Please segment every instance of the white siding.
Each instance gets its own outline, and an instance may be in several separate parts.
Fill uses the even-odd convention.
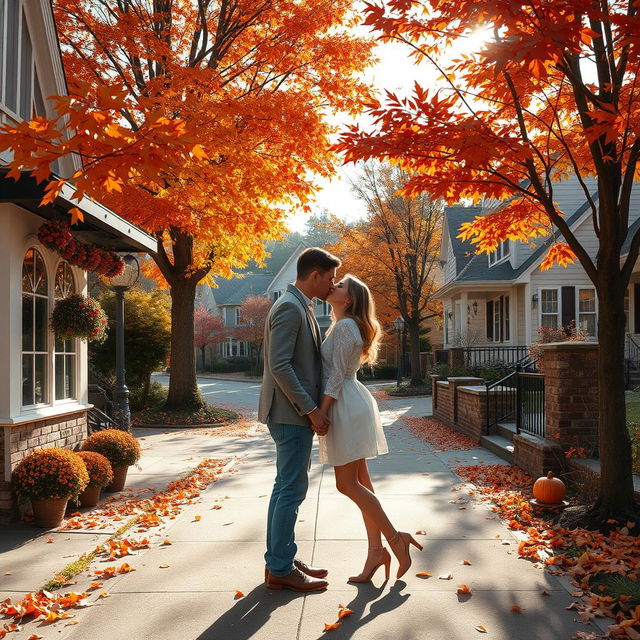
[[[528,301],[526,296],[525,287],[518,287],[518,291],[516,309],[516,322],[517,326],[514,335],[517,345],[522,345],[529,344],[530,341],[526,338],[525,319],[525,315],[526,305],[531,303]]]
[[[444,282],[445,284],[451,281],[455,278],[456,274],[456,259],[454,255],[452,247],[450,238],[448,239],[447,256],[446,261],[443,270]]]
[[[576,177],[572,177],[560,183],[554,183],[554,200],[561,211],[565,212],[565,217],[567,218],[574,214],[584,204],[586,200],[583,190]],[[525,262],[541,243],[545,241],[548,237],[543,237],[528,243],[517,242],[516,257],[517,262],[512,262],[515,269]],[[595,193],[597,185],[595,179],[589,178],[584,180],[592,194]]]

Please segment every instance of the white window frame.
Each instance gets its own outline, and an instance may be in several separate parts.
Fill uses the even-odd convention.
[[[241,311],[240,307],[236,307],[234,311],[234,316],[235,324],[236,326],[240,325],[241,317]]]
[[[538,290],[538,327],[543,329],[542,318],[543,315],[547,316],[556,315],[556,329],[561,326],[561,291],[560,287],[547,286],[549,287],[540,287]],[[555,314],[551,313],[543,313],[543,299],[542,292],[545,291],[556,291],[556,310]]]
[[[511,253],[511,244],[508,238],[498,244],[496,250],[488,254],[488,262],[490,267],[505,261],[510,257]]]
[[[56,346],[55,336],[53,336],[53,368],[51,397],[54,405],[62,404],[73,401],[77,401],[79,391],[78,387],[79,375],[79,351],[78,338],[63,342],[70,342],[72,351],[65,350],[60,352],[57,351]],[[73,372],[72,370],[74,394],[61,398],[57,398],[56,378],[57,366],[57,355],[65,355],[63,369],[66,369],[66,356],[74,355],[73,362]],[[53,305],[58,299],[56,296],[56,282],[58,270],[62,264],[66,264],[69,269],[73,284],[72,293],[77,292],[77,278],[71,265],[62,258],[56,265],[54,270],[53,293]]]
[[[0,13],[0,41],[3,50],[0,56],[0,63],[2,67],[0,71],[0,110],[15,121],[33,118],[35,95],[34,86],[36,74],[33,43],[33,38],[28,26],[25,3],[21,0],[11,0],[10,4],[3,1],[4,11]],[[16,82],[15,109],[6,105],[7,73],[9,63],[7,56],[9,49],[7,39],[9,33],[8,16],[8,7],[11,3],[18,14],[15,48],[12,47],[16,54],[15,76]],[[27,74],[26,83],[21,82],[24,74],[23,45],[23,35],[26,31],[30,42],[30,59]],[[25,88],[29,93],[27,100],[27,107],[28,113],[21,113],[21,105],[23,101],[23,92]]]
[[[589,336],[597,336],[598,316],[598,302],[597,293],[594,286],[577,286],[576,287],[576,328],[581,328],[581,315],[589,315],[594,317],[594,334],[588,333]],[[580,291],[590,291],[593,293],[594,307],[594,311],[584,312],[580,311]],[[627,317],[628,319],[628,312]]]
[[[36,246],[28,246],[24,252],[21,264],[20,278],[21,296],[25,294],[22,284],[22,272],[25,256],[30,250],[39,255],[42,261],[47,281],[47,294],[39,294],[27,292],[33,299],[33,313],[32,336],[34,341],[33,350],[24,350],[22,340],[23,325],[24,319],[21,312],[20,357],[20,371],[22,376],[24,356],[45,356],[44,379],[42,398],[42,402],[31,404],[23,404],[24,398],[24,392],[21,384],[20,389],[20,404],[22,412],[28,411],[38,408],[51,405],[52,391],[52,384],[51,355],[52,351],[51,332],[46,326],[45,339],[45,350],[35,350],[35,299],[38,298],[47,300],[47,322],[51,311],[51,280],[46,258],[42,251]],[[35,359],[33,365],[33,379],[35,385]]]

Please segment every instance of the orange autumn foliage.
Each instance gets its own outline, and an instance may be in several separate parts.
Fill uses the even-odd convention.
[[[345,131],[336,147],[349,162],[376,159],[391,162],[411,175],[401,195],[429,194],[450,204],[482,201],[484,214],[459,228],[461,238],[474,244],[477,251],[490,253],[503,241],[544,243],[548,250],[542,268],[578,262],[597,290],[598,305],[599,447],[601,478],[597,499],[582,521],[605,531],[608,518],[640,515],[634,497],[631,452],[625,417],[623,357],[625,333],[624,297],[640,253],[640,230],[634,223],[639,213],[631,193],[640,178],[640,16],[637,3],[614,0],[532,0],[523,4],[502,0],[374,0],[365,4],[365,22],[383,41],[403,42],[415,60],[436,70],[440,78],[429,84],[417,82],[407,97],[391,91],[367,104],[369,122],[364,129],[357,124]],[[558,182],[571,176],[578,187],[575,210],[563,211],[556,198]],[[588,235],[582,237],[567,217],[583,204]],[[484,43],[473,35],[478,32],[486,34]]]
[[[193,305],[195,285],[211,275],[230,276],[233,268],[264,259],[264,241],[281,235],[286,212],[306,208],[317,178],[330,176],[335,161],[327,145],[334,128],[327,116],[334,111],[356,114],[369,91],[358,75],[370,63],[372,43],[354,35],[350,28],[356,21],[352,0],[337,0],[331,3],[291,0],[275,3],[252,0],[199,0],[167,3],[101,0],[97,5],[79,0],[54,0],[54,8],[70,95],[54,98],[55,115],[4,127],[0,149],[12,149],[11,176],[30,170],[40,181],[49,177],[51,166],[58,158],[75,154],[83,162],[72,175],[63,175],[49,183],[43,202],[52,201],[65,179],[74,183],[78,195],[89,194],[159,239],[159,251],[145,267],[146,274],[168,284],[172,289],[173,323],[169,404],[175,407],[198,404],[193,356]]]

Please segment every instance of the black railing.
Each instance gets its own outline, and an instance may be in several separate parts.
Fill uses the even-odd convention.
[[[520,361],[529,356],[529,351],[527,346],[486,346],[484,347],[469,347],[465,348],[465,364],[467,368],[485,365],[493,365],[497,363],[514,366]]]
[[[88,433],[91,434],[103,430],[115,427],[114,421],[106,414],[95,406],[88,410],[87,416],[88,424]]]
[[[544,378],[543,374],[519,371],[516,375],[517,377],[517,404],[516,427],[517,432],[524,432],[544,438],[545,432]]]
[[[634,386],[632,373],[636,372],[640,372],[640,344],[635,340],[631,334],[626,334],[625,347],[625,388],[629,389]]]
[[[517,404],[516,400],[517,396],[518,372],[514,371],[501,379],[492,383],[485,383],[486,389],[486,433],[488,434],[491,427],[503,421],[509,421],[516,416],[517,408]]]

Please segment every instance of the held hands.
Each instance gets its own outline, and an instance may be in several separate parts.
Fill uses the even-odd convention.
[[[329,419],[326,413],[319,408],[315,408],[312,412],[308,414],[311,424],[313,430],[318,436],[322,436],[327,434],[330,424]]]

